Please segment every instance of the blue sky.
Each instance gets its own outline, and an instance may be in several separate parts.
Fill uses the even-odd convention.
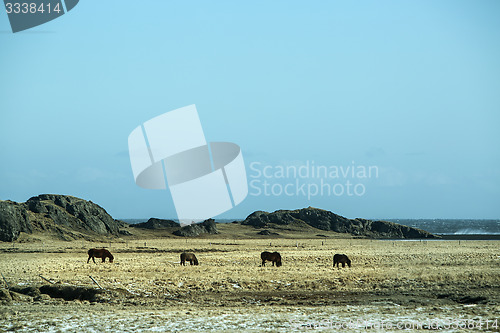
[[[128,156],[127,137],[133,129],[145,121],[170,110],[195,103],[208,141],[232,141],[241,147],[249,175],[251,162],[274,166],[314,164],[329,166],[378,166],[378,178],[359,180],[367,191],[361,196],[249,195],[244,202],[219,217],[226,218],[244,217],[256,210],[294,209],[310,206],[327,209],[349,217],[382,218],[500,218],[500,1],[487,1],[271,1],[189,1],[149,1],[137,2],[84,0],[64,16],[33,29],[12,34],[6,13],[0,12],[0,200],[22,201],[42,193],[57,193],[78,196],[102,205],[114,218],[177,217],[169,192],[142,189],[135,185]],[[273,179],[276,185],[296,181],[291,179]]]

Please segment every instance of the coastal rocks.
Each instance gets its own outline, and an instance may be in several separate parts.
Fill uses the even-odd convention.
[[[134,224],[130,226],[137,228],[149,229],[153,230],[170,228],[175,227],[179,227],[178,223],[172,220],[168,220],[155,218],[151,218],[146,222]]]
[[[93,202],[70,196],[62,195],[44,194],[29,199],[26,203],[29,210],[35,213],[42,213],[47,218],[51,219],[56,225],[66,227],[75,231],[88,231],[102,235],[118,235],[119,231],[119,227],[115,220],[101,207]]]
[[[12,201],[0,201],[0,241],[10,242],[17,239],[19,236],[20,232],[32,233],[32,228],[28,214],[27,214],[25,206]]]
[[[51,233],[62,239],[68,240],[80,237],[78,233],[85,235],[118,236],[120,227],[122,226],[123,222],[115,220],[101,207],[93,202],[66,195],[44,194],[31,198],[26,203],[18,203],[11,201],[0,201],[0,241],[15,241],[19,236],[20,232],[30,233],[38,231]]]
[[[273,225],[288,225],[294,223],[304,223],[317,229],[342,233],[347,233],[356,236],[375,238],[396,238],[400,239],[409,238],[437,238],[437,236],[423,230],[409,227],[390,222],[382,221],[375,221],[358,218],[356,219],[349,219],[325,210],[310,207],[297,210],[279,210],[272,213],[261,211],[257,211],[249,215],[241,224],[253,226],[257,228],[270,227]]]
[[[201,223],[197,224],[192,224],[181,228],[172,233],[177,236],[188,237],[194,237],[199,235],[203,233],[212,234],[217,234],[219,233],[216,227],[215,221],[212,219],[208,219]]]

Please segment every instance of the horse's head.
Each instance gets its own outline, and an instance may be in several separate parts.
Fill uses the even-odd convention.
[[[109,255],[110,263],[113,263],[114,257],[110,252]]]
[[[277,252],[275,252],[276,256],[276,266],[278,267],[282,266],[281,255]]]

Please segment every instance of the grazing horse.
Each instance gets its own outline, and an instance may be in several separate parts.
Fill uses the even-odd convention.
[[[88,252],[89,257],[87,261],[88,264],[91,258],[95,264],[95,259],[93,258],[102,258],[102,262],[104,263],[106,258],[109,258],[109,262],[112,263],[114,259],[113,255],[106,249],[89,249]]]
[[[181,260],[180,264],[185,266],[185,262],[188,261],[190,262],[190,265],[197,265],[199,264],[197,259],[194,253],[187,253],[185,252],[180,255],[180,260]]]
[[[276,263],[276,267],[280,267],[282,264],[281,259],[281,255],[277,252],[272,253],[266,251],[261,253],[262,265],[260,266],[265,266],[265,262],[267,261],[271,261],[273,267]]]
[[[344,254],[335,254],[333,258],[333,266],[337,265],[338,268],[340,263],[341,265],[342,263],[342,267],[345,267],[346,262],[349,268],[350,266],[351,268],[351,260]]]

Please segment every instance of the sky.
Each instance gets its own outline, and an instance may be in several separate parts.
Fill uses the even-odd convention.
[[[150,1],[84,0],[67,14],[40,26],[13,34],[5,10],[0,12],[0,199],[22,202],[41,193],[67,194],[91,200],[105,208],[114,218],[177,218],[169,190],[148,190],[135,185],[129,157],[127,138],[134,128],[166,112],[195,103],[207,141],[234,142],[241,147],[250,191],[243,202],[216,218],[243,218],[257,210],[297,209],[310,206],[329,210],[351,218],[500,218],[500,2],[496,0],[342,1]],[[329,174],[313,178],[312,165],[329,169]],[[279,174],[280,170],[298,171],[302,167],[303,176]],[[371,167],[371,177],[361,172]]]

